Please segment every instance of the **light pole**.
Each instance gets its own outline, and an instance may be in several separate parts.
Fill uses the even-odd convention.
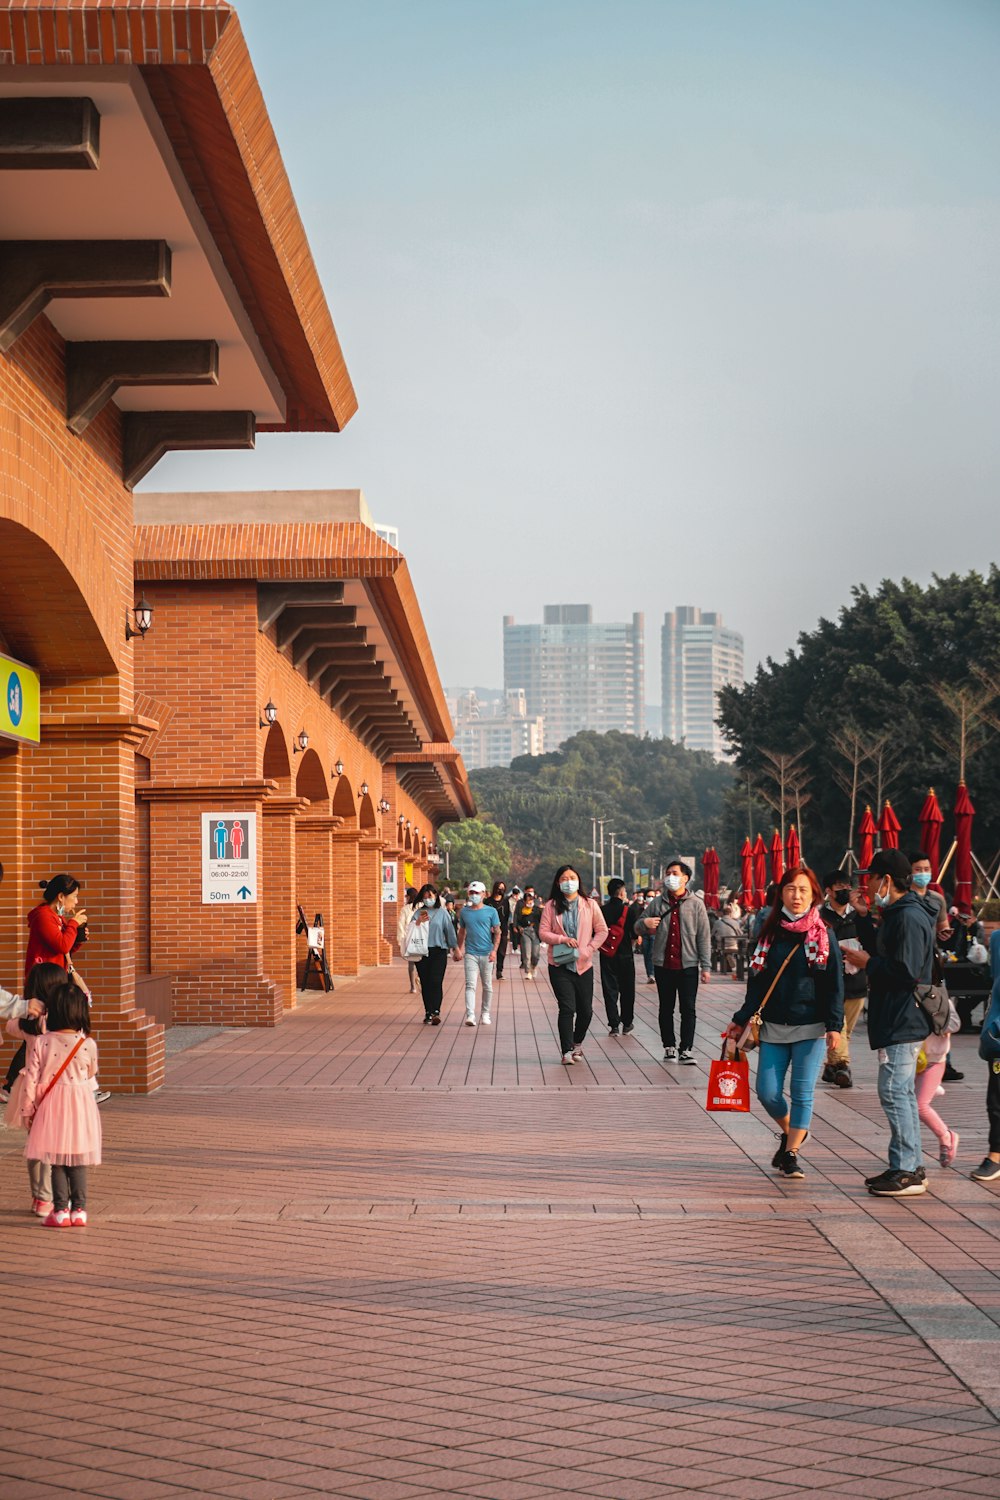
[[[591,817],[592,829],[591,847],[592,867],[592,889],[597,888],[597,851],[596,847],[597,827],[598,820],[595,815]]]
[[[633,859],[633,891],[638,887],[638,850],[633,848],[630,852]]]
[[[441,839],[441,845],[445,852],[445,858],[446,880],[450,881],[450,853],[451,841],[448,839]]]
[[[598,821],[600,842],[599,843],[599,860],[600,890],[603,898],[606,889],[605,884],[604,839],[604,827],[605,819],[601,817]]]
[[[609,840],[609,872],[610,878],[614,878],[616,873],[615,866],[615,836],[614,832],[609,830],[608,838]]]

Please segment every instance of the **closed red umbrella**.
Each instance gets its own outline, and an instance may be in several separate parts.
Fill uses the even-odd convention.
[[[959,785],[954,808],[956,849],[955,860],[954,903],[960,913],[970,913],[972,908],[972,862],[971,839],[972,822],[975,812],[966,784],[963,780]]]
[[[919,816],[921,830],[920,845],[922,853],[926,856],[931,865],[932,880],[937,882],[940,864],[940,841],[943,816],[935,791],[931,787]]]
[[[712,909],[718,909],[719,903],[719,889],[720,865],[717,853],[713,847],[705,851],[703,858],[704,878],[704,897],[706,906]]]
[[[753,849],[753,864],[754,906],[759,909],[764,905],[766,889],[768,884],[767,867],[767,849],[761,833],[758,833]]]
[[[770,846],[771,879],[775,883],[780,883],[784,871],[783,858],[783,848],[779,831],[776,827]]]
[[[795,826],[792,825],[787,836],[785,850],[785,869],[791,869],[801,865],[801,848],[799,838]]]
[[[859,888],[867,897],[868,889],[868,873],[874,854],[874,839],[877,829],[870,806],[866,806],[865,812],[859,825]]]
[[[886,849],[898,849],[901,825],[893,810],[890,801],[886,799],[877,827],[881,840],[881,848]]]
[[[753,903],[753,848],[749,836],[745,839],[740,851],[741,885],[741,891],[740,900],[744,910],[749,910]]]

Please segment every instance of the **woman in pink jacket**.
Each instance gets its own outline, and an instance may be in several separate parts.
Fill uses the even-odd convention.
[[[593,1000],[593,956],[607,937],[608,929],[599,905],[590,898],[580,895],[580,875],[570,864],[557,870],[540,922],[540,940],[548,945],[548,977],[558,1004],[558,1026],[563,1063],[571,1066],[583,1058],[582,1046],[592,1018]]]

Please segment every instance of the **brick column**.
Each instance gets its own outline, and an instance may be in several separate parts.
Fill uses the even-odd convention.
[[[325,814],[312,815],[307,812],[295,820],[296,873],[296,900],[303,908],[308,922],[312,923],[317,911],[322,914],[326,930],[327,958],[333,972],[333,947],[337,935],[333,925],[334,919],[332,839],[335,830],[341,827],[343,819]],[[297,939],[297,969],[300,977],[308,953],[304,934]]]
[[[263,946],[264,973],[277,987],[283,1007],[288,1010],[295,1005],[298,980],[296,922],[297,859],[296,818],[309,805],[306,799],[291,797],[271,797],[263,805],[262,856]]]
[[[165,1057],[164,1030],[135,1006],[135,749],[150,731],[150,722],[122,716],[46,718],[43,710],[42,743],[25,754],[21,797],[22,835],[28,845],[22,860],[21,911],[17,931],[25,937],[24,914],[42,898],[36,881],[64,870],[80,881],[91,937],[74,961],[93,993],[93,1025],[99,1051],[101,1084],[123,1093],[148,1093],[163,1084]]]
[[[381,866],[383,841],[369,835],[361,840],[358,851],[359,935],[359,957],[362,967],[371,967],[390,962],[391,952],[383,952],[384,945],[381,933],[382,912],[381,889]]]
[[[152,973],[171,975],[173,1021],[178,1024],[220,1024],[226,1026],[273,1026],[282,1018],[283,1006],[279,988],[265,972],[263,952],[264,904],[262,900],[263,834],[263,806],[276,784],[268,781],[238,781],[212,784],[157,781],[139,785],[137,794],[150,803],[150,881],[151,891],[150,960]],[[202,902],[202,813],[228,812],[257,815],[257,902],[208,904]]]
[[[332,951],[328,958],[333,973],[348,976],[358,975],[362,963],[360,933],[363,917],[359,881],[359,847],[364,835],[360,830],[339,828],[332,836],[333,886],[333,920]]]

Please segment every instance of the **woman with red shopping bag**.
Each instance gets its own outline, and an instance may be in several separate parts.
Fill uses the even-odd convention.
[[[843,965],[836,938],[823,921],[819,911],[823,891],[812,869],[800,864],[784,873],[777,896],[763,925],[750,962],[746,999],[729,1026],[727,1035],[737,1041],[747,1032],[759,1034],[759,1055],[756,1088],[759,1101],[781,1130],[772,1166],[784,1177],[796,1179],[805,1176],[796,1154],[810,1131],[815,1086],[827,1051],[837,1046],[844,1019]],[[785,1080],[791,1068],[790,1103],[785,1096]]]

